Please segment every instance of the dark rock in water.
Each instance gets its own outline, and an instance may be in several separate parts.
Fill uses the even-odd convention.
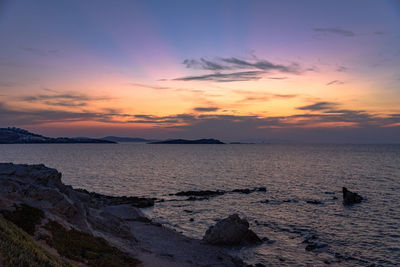
[[[191,196],[185,200],[188,201],[194,201],[207,200],[210,198],[208,197],[198,197]]]
[[[252,190],[248,189],[235,189],[233,190],[232,191],[232,192],[237,193],[239,193],[248,194],[252,192]]]
[[[313,250],[322,248],[327,247],[327,245],[319,242],[313,242],[309,244],[308,244],[305,249],[307,251],[313,251]]]
[[[264,237],[261,239],[263,243],[268,244],[272,244],[276,242],[275,240],[271,240],[266,237]]]
[[[194,221],[194,218],[190,218],[189,221],[192,222]]]
[[[262,242],[260,238],[251,230],[249,228],[249,223],[245,220],[240,218],[237,214],[234,214],[229,216],[229,217],[219,221],[216,225],[210,227],[206,232],[203,238],[208,243],[216,245],[226,245],[230,246],[235,245],[246,245],[257,244]]]
[[[219,190],[214,191],[210,190],[205,190],[201,191],[182,191],[175,194],[177,196],[213,196],[222,195],[226,192]]]
[[[256,188],[250,189],[248,188],[244,189],[235,189],[230,192],[234,193],[240,193],[247,194],[255,192],[266,192],[266,187],[258,187],[260,188]]]
[[[318,200],[307,200],[306,203],[313,204],[322,204],[322,202]]]
[[[284,203],[292,203],[290,202],[294,203],[298,203],[298,200],[296,199],[286,199],[281,201]]]
[[[86,194],[90,195],[91,198],[96,199],[96,201],[98,201],[102,202],[106,205],[114,205],[129,204],[135,207],[142,208],[150,207],[154,206],[154,201],[155,203],[156,198],[131,197],[123,196],[120,197],[103,195],[97,193],[91,192],[86,191],[88,190],[82,189],[75,189],[76,191],[85,193]]]
[[[317,235],[311,232],[312,233],[308,233],[304,235],[304,241],[301,243],[306,243],[308,244],[312,242],[311,240],[315,240],[317,239]]]
[[[223,195],[227,193],[236,193],[249,194],[255,192],[266,192],[266,188],[264,187],[257,187],[259,188],[255,188],[249,189],[250,188],[240,189],[235,189],[231,191],[219,190],[202,190],[194,191],[196,190],[182,191],[174,194],[170,194],[168,195],[185,196],[189,196],[188,201],[203,200],[210,198],[208,197],[213,197]]]
[[[343,203],[346,205],[358,203],[360,203],[363,199],[360,195],[354,192],[349,191],[346,187],[345,187],[342,188],[343,196]]]

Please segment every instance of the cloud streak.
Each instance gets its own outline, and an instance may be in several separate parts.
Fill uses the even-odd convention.
[[[215,73],[203,75],[193,76],[187,76],[174,79],[174,80],[181,81],[206,81],[225,82],[246,81],[258,80],[262,78],[263,71],[243,71],[245,72],[223,73]]]
[[[222,65],[219,63],[204,59],[205,58],[200,58],[199,60],[193,59],[185,59],[183,62],[183,64],[187,67],[185,68],[196,69],[208,70],[219,71],[224,70],[231,69],[230,67]]]
[[[331,28],[327,27],[329,28],[314,28],[313,31],[324,35],[333,35],[345,37],[353,37],[357,35],[352,31],[343,29],[338,27]]]
[[[90,103],[96,101],[108,101],[112,98],[103,96],[102,97],[96,96],[91,96],[83,94],[73,93],[63,93],[61,94],[43,94],[33,95],[21,96],[17,100],[32,103],[38,103],[50,106],[69,107],[81,107],[86,106]]]
[[[212,60],[203,58],[197,59],[187,59],[182,62],[188,69],[208,71],[213,72],[207,74],[186,76],[173,79],[180,81],[208,81],[223,82],[246,81],[252,81],[261,79],[264,75],[272,72],[276,73],[291,74],[300,74],[304,71],[298,63],[294,62],[287,64],[278,64],[265,60],[254,58],[250,60],[240,59],[236,57],[230,57],[224,58],[218,57]],[[288,77],[271,77],[271,79],[285,79]],[[313,70],[309,68],[308,71]]]
[[[59,53],[59,50],[55,49],[45,50],[32,47],[26,47],[22,48],[22,50],[28,53],[33,55],[40,56],[54,55]]]
[[[199,60],[193,59],[187,59],[182,63],[187,67],[185,68],[193,69],[210,70],[215,71],[230,70],[251,69],[267,71],[276,71],[286,73],[299,73],[300,67],[298,63],[292,63],[288,65],[276,64],[266,60],[261,60],[257,59],[253,60],[247,60],[241,59],[234,57],[228,58],[217,58],[213,60],[207,60],[201,57]]]
[[[163,86],[151,85],[147,84],[135,83],[129,83],[129,85],[134,86],[146,88],[158,90],[169,90],[174,88]]]
[[[235,69],[255,69],[267,71],[276,71],[286,73],[293,73],[298,74],[300,70],[299,64],[295,63],[288,65],[275,64],[270,62],[266,60],[257,60],[253,62],[248,61],[239,59],[234,57],[230,57],[232,58],[222,58],[221,60],[226,63],[230,66]]]
[[[275,94],[267,92],[248,91],[244,90],[235,90],[234,92],[237,94],[242,95],[244,98],[242,100],[238,101],[238,103],[259,102],[263,102],[268,101],[272,99],[288,99],[297,97],[299,95],[293,94]]]
[[[327,86],[334,85],[340,85],[344,84],[344,82],[339,80],[334,80],[332,81],[331,81],[326,84]]]
[[[195,107],[193,110],[197,112],[214,112],[219,110],[219,108],[217,107]]]
[[[337,104],[332,102],[318,102],[313,104],[299,107],[296,108],[299,110],[316,111],[331,109],[333,109],[335,108]]]
[[[296,108],[303,113],[286,116],[235,115],[226,115],[223,110],[216,106],[194,107],[191,112],[161,116],[150,114],[130,114],[124,113],[120,110],[110,109],[103,109],[95,111],[82,110],[77,112],[65,110],[56,110],[48,108],[23,108],[11,107],[0,101],[0,125],[17,126],[40,125],[57,122],[67,125],[80,122],[102,122],[105,128],[111,125],[131,125],[137,127],[142,127],[163,133],[170,133],[170,130],[182,136],[203,138],[208,137],[239,137],[264,136],[269,133],[276,132],[291,134],[297,138],[297,133],[307,131],[303,138],[308,139],[310,134],[318,132],[324,133],[321,138],[325,138],[327,134],[337,133],[345,131],[355,131],[368,135],[368,131],[391,128],[387,130],[378,130],[392,133],[387,137],[400,136],[392,134],[400,131],[400,114],[393,114],[384,116],[367,112],[362,110],[356,110],[342,109],[339,103],[322,101]],[[275,97],[293,97],[288,95],[275,95]],[[391,139],[400,141],[399,138]]]

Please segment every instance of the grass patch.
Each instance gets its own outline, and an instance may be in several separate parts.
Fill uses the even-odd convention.
[[[110,246],[106,240],[100,237],[94,237],[93,235],[74,229],[68,230],[66,229],[56,221],[50,221],[44,226],[52,235],[52,237],[47,239],[48,244],[56,249],[59,254],[73,260],[86,263],[91,266],[102,267],[120,267],[137,266],[140,262],[140,261],[131,257],[127,254],[114,247]]]
[[[1,212],[3,214],[4,218],[12,222],[19,227],[29,234],[34,236],[36,225],[40,224],[42,219],[45,217],[43,211],[37,208],[35,208],[25,204],[20,205],[14,205],[15,209],[14,211],[5,210]]]
[[[34,267],[73,267],[73,265],[50,254],[36,243],[33,240],[27,233],[23,231],[11,222],[6,220],[0,216],[0,261],[4,266],[11,267],[25,266]]]

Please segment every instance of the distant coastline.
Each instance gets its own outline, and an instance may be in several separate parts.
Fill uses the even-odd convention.
[[[108,140],[97,139],[82,137],[74,138],[60,137],[54,138],[43,136],[38,134],[32,133],[26,130],[14,127],[10,127],[8,128],[0,128],[0,144],[50,144],[55,143],[59,144],[80,143],[103,143],[101,144],[107,143],[111,144],[116,142]]]
[[[111,136],[107,136],[99,139],[108,141],[117,142],[119,143],[122,142],[139,143],[144,143],[157,142],[161,140],[155,140],[142,138],[132,137],[127,137]]]
[[[195,140],[177,139],[173,139],[171,140],[159,141],[155,142],[151,142],[148,144],[226,144],[216,139],[201,139]]]

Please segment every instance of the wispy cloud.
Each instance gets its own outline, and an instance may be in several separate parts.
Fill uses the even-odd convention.
[[[73,93],[65,93],[61,94],[44,94],[32,95],[24,96],[20,97],[21,100],[35,102],[33,101],[51,100],[57,99],[77,100],[81,101],[100,100],[108,100],[111,98],[109,97],[101,97],[91,96],[83,94]]]
[[[273,99],[285,99],[294,98],[298,96],[297,94],[277,94],[266,92],[251,91],[243,90],[234,90],[233,92],[240,95],[245,97],[237,102],[241,104],[251,102],[262,102],[269,101]]]
[[[85,94],[77,93],[64,93],[60,94],[56,93],[51,93],[53,94],[49,94],[27,95],[18,97],[17,100],[20,101],[32,103],[38,103],[50,106],[69,107],[81,107],[86,106],[90,103],[94,101],[107,101],[112,99],[111,97],[101,96],[90,96]],[[48,89],[45,91],[54,92],[54,90],[50,91]]]
[[[195,107],[193,110],[197,112],[214,112],[219,110],[219,108],[217,107]]]
[[[59,91],[49,88],[43,87],[42,90],[47,92],[56,93]]]
[[[303,69],[298,63],[294,62],[287,64],[274,63],[270,61],[254,57],[251,59],[242,59],[235,57],[229,57],[225,58],[219,57],[212,59],[207,59],[203,58],[197,59],[187,59],[182,62],[188,69],[210,71],[213,73],[209,73],[200,75],[193,75],[177,78],[173,80],[186,81],[210,81],[223,82],[246,81],[251,81],[258,80],[267,74],[271,73],[300,74],[306,71],[312,71],[312,68]],[[271,77],[271,79],[285,79],[288,77]]]
[[[286,77],[268,77],[268,79],[275,80],[284,80],[288,78]]]
[[[300,110],[318,111],[322,110],[333,109],[336,107],[337,103],[329,102],[318,102],[313,104],[299,107],[296,108]]]
[[[183,64],[188,68],[194,69],[213,70],[219,71],[222,70],[230,69],[229,66],[225,66],[220,64],[216,62],[211,61],[203,58],[198,59],[200,60],[192,59],[187,59],[183,61]]]
[[[158,90],[167,90],[172,89],[174,88],[163,86],[153,85],[137,83],[129,83],[129,85],[134,86],[140,87],[153,89]]]
[[[216,58],[212,60],[207,60],[201,57],[199,60],[193,59],[186,59],[183,63],[187,68],[217,71],[228,70],[248,69],[253,69],[267,71],[275,71],[287,73],[299,73],[300,67],[298,63],[293,63],[286,65],[273,63],[267,60],[261,60],[257,59],[249,60],[240,59],[235,57],[231,57],[229,58]]]
[[[313,122],[330,123],[351,123],[352,126],[362,127],[373,126],[383,127],[383,126],[394,123],[399,122],[400,118],[395,114],[387,116],[379,116],[375,114],[367,112],[363,110],[354,110],[344,109],[340,108],[340,104],[333,102],[317,102],[310,105],[298,107],[297,110],[304,110],[314,112],[311,114],[306,114],[296,115],[296,117],[303,118],[313,118]]]
[[[333,85],[337,84],[335,85],[340,85],[344,84],[344,82],[339,80],[334,80],[332,81],[331,81],[326,84],[328,86]]]
[[[276,64],[269,62],[271,61],[263,60],[256,60],[253,62],[240,59],[233,57],[229,58],[223,58],[221,59],[222,61],[227,63],[234,68],[241,69],[247,69],[252,68],[260,70],[268,71],[272,71],[274,70],[279,72],[290,73],[295,73],[295,74],[299,73],[300,69],[300,67],[298,63],[293,63],[289,65]]]
[[[8,82],[0,81],[0,87],[14,87],[15,85],[16,84]]]
[[[59,50],[55,49],[47,49],[49,50],[40,49],[32,47],[25,47],[21,49],[23,50],[23,51],[33,55],[40,56],[54,55],[59,53]]]
[[[0,102],[0,124],[5,125],[36,125],[45,123],[60,122],[65,122],[92,121],[111,122],[115,120],[115,114],[112,114],[104,112],[89,112],[87,111],[75,112],[63,110],[54,110],[46,108],[47,109],[29,108],[20,109],[13,107],[8,106],[4,103]]]
[[[341,109],[339,103],[329,102],[318,102],[307,106],[299,107],[298,110],[312,111],[311,113],[283,116],[237,115],[225,115],[223,109],[219,114],[203,112],[195,113],[184,113],[165,116],[160,116],[149,114],[127,114],[115,109],[104,109],[96,111],[87,111],[75,112],[63,110],[54,110],[47,108],[35,108],[25,109],[7,106],[4,102],[0,102],[0,124],[13,126],[42,125],[47,123],[60,122],[64,124],[79,122],[101,122],[104,126],[111,125],[147,125],[147,128],[155,131],[169,133],[173,132],[180,136],[186,136],[202,138],[207,137],[232,138],[236,137],[271,136],[275,131],[281,139],[284,134],[291,134],[293,138],[315,140],[309,136],[318,132],[322,133],[321,140],[330,141],[328,134],[332,138],[343,135],[336,133],[356,131],[360,136],[365,136],[372,132],[387,133],[390,139],[400,142],[398,133],[400,129],[400,114],[381,116],[361,110],[351,110]],[[307,134],[300,138],[299,134],[303,132]],[[359,142],[359,137],[351,140]],[[382,140],[380,133],[378,140]]]
[[[194,76],[187,76],[174,79],[174,80],[183,81],[205,81],[226,82],[243,81],[258,80],[262,78],[263,71],[243,71],[245,72],[223,73],[216,73]]]
[[[353,31],[340,28],[341,27],[335,27],[331,28],[330,27],[326,28],[314,28],[313,31],[324,35],[334,35],[346,37],[353,37],[357,35],[353,32]]]
[[[127,123],[144,123],[148,124],[165,125],[173,125],[185,123],[190,123],[196,120],[196,119],[195,115],[191,114],[181,114],[166,116],[159,116],[144,114],[139,114],[137,115],[132,115],[132,119],[126,122]]]
[[[344,66],[341,66],[341,65],[337,67],[336,70],[338,72],[346,72],[350,69]]]

